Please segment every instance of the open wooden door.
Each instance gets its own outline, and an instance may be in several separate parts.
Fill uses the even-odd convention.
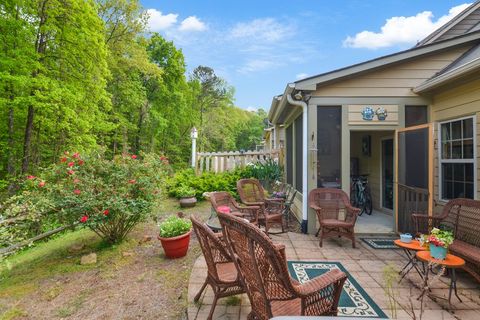
[[[433,125],[432,123],[396,130],[395,139],[396,150],[394,183],[395,187],[395,206],[396,226],[397,232],[408,233],[414,232],[411,217],[412,213],[417,212],[421,212],[431,214],[433,209]]]

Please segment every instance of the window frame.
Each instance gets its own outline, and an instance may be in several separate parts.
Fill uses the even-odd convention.
[[[437,132],[438,134],[437,140],[438,162],[438,191],[439,189],[438,198],[442,201],[447,202],[452,199],[443,199],[443,175],[442,164],[446,163],[450,163],[465,164],[469,163],[473,164],[473,199],[477,199],[477,150],[476,139],[477,141],[476,115],[471,115],[463,117],[456,118],[438,122]],[[458,121],[466,120],[467,119],[472,119],[473,141],[473,155],[471,159],[443,159],[442,156],[442,124],[450,123]]]

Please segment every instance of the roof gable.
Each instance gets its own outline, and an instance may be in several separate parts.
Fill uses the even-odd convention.
[[[471,5],[448,22],[441,27],[436,30],[421,41],[417,43],[417,47],[425,45],[444,40],[446,40],[475,31],[480,29],[480,1],[477,1]]]

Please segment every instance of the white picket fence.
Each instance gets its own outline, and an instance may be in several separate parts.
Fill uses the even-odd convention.
[[[238,151],[222,152],[198,152],[196,158],[196,172],[200,173],[205,171],[210,172],[215,172],[215,173],[234,170],[236,168],[241,168],[245,166],[249,163],[263,162],[268,159],[272,159],[276,161],[280,161],[280,150],[272,150],[268,151],[248,151],[242,152]]]

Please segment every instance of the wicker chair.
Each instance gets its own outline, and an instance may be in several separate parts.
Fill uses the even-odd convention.
[[[290,277],[288,270],[284,245],[275,245],[267,236],[256,227],[235,216],[219,213],[219,217],[231,256],[235,257],[234,262],[239,272],[241,280],[249,298],[252,310],[247,319],[262,320],[284,315],[299,316],[337,315],[337,310],[339,299],[346,277],[345,273],[338,270],[332,270],[303,284],[299,283]]]
[[[252,206],[241,206],[238,204],[230,193],[222,191],[223,192],[214,192],[210,194],[210,200],[212,207],[218,215],[218,207],[225,206],[229,207],[232,214],[243,217],[253,223],[257,224],[258,218],[258,211],[260,210],[260,206],[250,205]]]
[[[258,224],[265,224],[265,232],[268,234],[269,227],[273,224],[280,224],[283,232],[284,232],[284,223],[283,219],[284,205],[284,199],[266,198],[264,189],[257,179],[242,179],[237,182],[237,191],[243,204],[250,206],[259,206],[260,208],[258,215]]]
[[[360,209],[352,207],[346,193],[339,189],[329,188],[319,188],[311,191],[308,199],[310,208],[315,209],[320,226],[316,236],[320,235],[320,247],[323,247],[323,239],[332,237],[343,236],[352,240],[352,248],[355,248],[355,237],[354,228]],[[343,219],[340,218],[341,214],[345,215]]]
[[[476,200],[461,198],[457,198],[450,201],[444,206],[441,215],[430,216],[423,214],[412,214],[412,217],[416,232],[425,233],[429,233],[431,228],[443,225],[453,230],[455,241],[448,247],[451,253],[461,257],[466,261],[466,265],[462,268],[469,273],[480,283],[480,238],[479,234],[480,226],[480,201]]]
[[[208,284],[212,287],[214,293],[214,297],[208,319],[212,319],[213,314],[216,306],[217,300],[224,297],[240,294],[245,292],[239,279],[237,270],[233,262],[221,237],[211,231],[207,226],[192,215],[190,218],[204,256],[207,264],[208,272],[204,284],[194,298],[195,303],[198,301],[202,293]]]

